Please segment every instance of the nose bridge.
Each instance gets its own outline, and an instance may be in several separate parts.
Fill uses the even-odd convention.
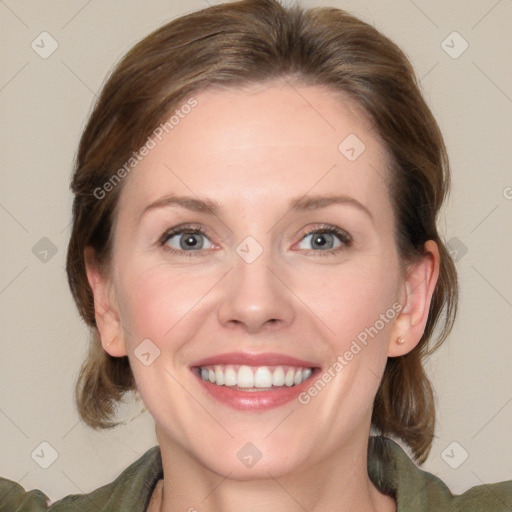
[[[285,325],[291,323],[294,318],[294,306],[291,295],[284,284],[276,276],[275,268],[279,266],[275,259],[268,239],[268,246],[264,247],[255,238],[248,236],[237,246],[233,262],[233,268],[225,281],[222,302],[219,308],[219,321],[225,325],[236,324],[243,324],[248,331],[255,332],[269,325]]]

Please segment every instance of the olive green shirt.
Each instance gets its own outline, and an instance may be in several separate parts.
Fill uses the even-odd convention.
[[[470,489],[461,495],[454,496],[439,478],[418,468],[398,444],[387,438],[371,436],[369,441],[368,458],[368,472],[372,481],[381,492],[393,496],[397,502],[397,512],[512,512],[512,481],[477,486]],[[0,478],[0,512],[38,512],[42,511],[61,512],[145,512],[156,484],[163,476],[160,448],[156,445],[121,473],[116,480],[88,494],[67,496],[49,506],[47,496],[39,490],[26,491],[17,483]]]

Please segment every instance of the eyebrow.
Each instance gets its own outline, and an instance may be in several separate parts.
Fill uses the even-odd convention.
[[[370,218],[373,223],[374,220],[372,214],[369,209],[356,199],[349,196],[341,195],[331,196],[305,196],[295,199],[290,202],[290,209],[295,210],[306,211],[323,208],[335,204],[346,204],[355,207],[366,214]]]
[[[220,203],[209,199],[201,199],[188,196],[179,196],[174,194],[170,194],[156,200],[144,208],[139,217],[139,219],[148,212],[153,210],[175,206],[181,207],[191,211],[217,216],[222,208]],[[365,214],[374,222],[374,219],[369,209],[357,200],[349,196],[341,195],[333,195],[319,196],[302,196],[291,200],[288,207],[287,211],[309,211],[324,208],[336,204],[346,204],[355,207]]]

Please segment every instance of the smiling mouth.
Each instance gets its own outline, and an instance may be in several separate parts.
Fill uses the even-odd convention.
[[[225,386],[238,391],[245,391],[252,392],[276,390],[288,387],[293,387],[298,385],[309,379],[315,372],[315,368],[290,366],[286,365],[272,366],[225,365],[208,365],[194,367],[194,371],[203,381],[208,382],[217,386]]]

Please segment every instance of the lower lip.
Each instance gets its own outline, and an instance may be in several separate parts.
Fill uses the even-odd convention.
[[[298,385],[292,386],[283,386],[271,391],[240,391],[224,385],[220,386],[216,385],[204,380],[193,371],[194,374],[206,390],[212,397],[234,409],[241,410],[269,410],[283,405],[297,398],[299,394],[311,385],[312,380],[319,370],[315,369],[310,377],[305,381]]]

